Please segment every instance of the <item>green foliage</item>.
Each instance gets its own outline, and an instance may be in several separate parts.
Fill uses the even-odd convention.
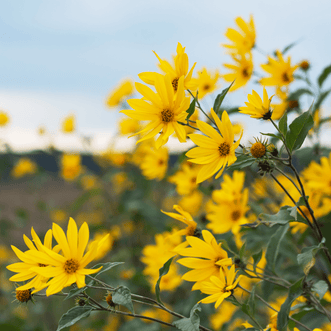
[[[286,137],[288,127],[287,129],[287,113],[286,111],[279,121],[279,129],[282,134]]]
[[[233,164],[226,169],[231,171],[235,170],[241,170],[252,165],[257,160],[254,158],[250,157],[247,155],[241,155],[237,157],[237,159],[234,164]]]
[[[319,299],[322,300],[322,299],[328,290],[328,285],[325,281],[321,280],[317,282],[312,286],[312,291],[316,292],[319,296]]]
[[[320,244],[316,246],[316,245],[308,247],[303,248],[301,253],[297,255],[297,260],[298,264],[302,267],[305,274],[307,276],[310,270],[314,265],[315,263],[315,257],[318,251],[322,248],[325,241],[324,237]]]
[[[120,285],[113,291],[112,296],[112,300],[115,304],[123,306],[127,308],[130,312],[134,314],[134,310],[131,297],[131,293],[130,289],[125,286]]]
[[[56,331],[59,331],[65,328],[73,325],[80,320],[86,317],[88,317],[93,309],[89,306],[85,307],[83,307],[78,306],[71,309],[66,313],[62,316],[59,322],[58,327]]]
[[[213,108],[216,114],[218,114],[220,112],[222,103],[225,97],[234,83],[234,80],[227,88],[223,89],[221,93],[217,95],[217,96],[214,102]]]
[[[331,65],[330,65],[326,67],[325,67],[322,72],[318,78],[318,84],[321,88],[324,82],[328,77],[331,73]]]
[[[184,331],[199,331],[200,319],[198,312],[201,312],[201,308],[199,303],[198,303],[191,309],[190,313],[190,317],[188,318],[183,318],[180,320],[174,322],[173,325],[178,329]]]
[[[170,266],[174,258],[175,257],[171,257],[163,266],[163,267],[159,269],[159,277],[156,283],[155,288],[156,297],[158,302],[162,303],[161,299],[160,298],[160,284],[162,277],[168,273]]]
[[[196,99],[194,97],[192,101],[193,102],[191,102],[189,107],[186,112],[188,113],[187,118],[186,116],[186,121],[188,121],[193,114],[195,110],[196,103]]]
[[[278,224],[279,225],[284,225],[292,221],[296,221],[296,216],[295,218],[296,211],[296,207],[282,206],[284,207],[281,207],[278,213],[273,215],[261,213],[258,217],[259,221],[262,223],[267,225],[271,227]]]
[[[101,267],[101,266],[103,267],[100,271],[93,275],[91,275],[95,277],[111,269],[116,266],[123,264],[125,262],[108,262],[106,263],[99,263],[92,267],[92,269],[96,269]]]
[[[275,267],[280,245],[282,240],[287,232],[289,228],[289,224],[285,224],[285,225],[279,227],[276,232],[272,235],[268,243],[266,253],[266,259],[267,263],[266,268],[271,271],[275,272]]]
[[[313,92],[309,89],[305,88],[301,88],[289,94],[288,98],[286,98],[290,101],[293,100],[297,100],[303,95],[307,94],[313,96]]]
[[[289,130],[286,135],[286,144],[290,152],[291,152],[301,147],[309,131],[313,126],[314,122],[311,114],[310,111],[306,111],[294,120],[289,126]]]

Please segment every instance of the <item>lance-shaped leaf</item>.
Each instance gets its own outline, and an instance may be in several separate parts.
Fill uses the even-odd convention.
[[[216,99],[215,100],[213,108],[216,113],[218,113],[219,112],[223,101],[226,95],[229,91],[234,82],[234,80],[227,88],[223,89],[221,93],[217,95]]]
[[[310,90],[305,88],[301,88],[289,94],[288,98],[286,99],[290,101],[293,100],[298,100],[302,95],[306,94],[311,95],[313,96],[313,92]]]
[[[281,119],[279,121],[279,129],[281,133],[282,133],[285,137],[287,133],[287,113],[285,112]]]
[[[195,110],[196,100],[195,98],[194,98],[191,103],[189,107],[186,111],[188,114],[186,118],[186,121],[188,121],[193,114]]]
[[[125,263],[123,262],[109,262],[105,263],[99,263],[92,267],[92,269],[96,269],[102,266],[103,268],[97,273],[93,276],[95,277],[107,271],[116,266]]]
[[[163,266],[163,267],[159,269],[159,277],[156,283],[155,288],[156,297],[158,302],[162,303],[161,299],[160,298],[160,284],[162,277],[168,273],[170,266],[174,258],[175,257],[171,257]]]
[[[56,331],[59,331],[65,328],[73,325],[81,319],[89,316],[92,310],[92,307],[87,306],[83,306],[83,307],[78,306],[71,309],[66,313],[62,316],[59,322],[58,327]]]
[[[173,325],[178,329],[184,331],[199,331],[200,319],[200,318],[197,311],[201,312],[201,308],[198,302],[191,310],[190,313],[190,317],[188,318],[183,318],[179,320],[174,322]]]
[[[322,72],[318,78],[318,83],[320,87],[321,87],[324,82],[331,73],[331,65],[330,65],[325,68],[324,68]]]
[[[134,310],[132,302],[131,294],[130,289],[125,286],[123,286],[121,285],[115,289],[112,295],[112,302],[113,300],[114,304],[121,305],[127,308],[130,312],[134,314]]]
[[[297,207],[294,207],[285,206],[281,207],[278,213],[273,215],[269,214],[265,214],[263,213],[258,216],[258,218],[261,223],[265,223],[271,227],[277,224],[283,225],[288,223],[291,221],[296,221],[295,212]]]

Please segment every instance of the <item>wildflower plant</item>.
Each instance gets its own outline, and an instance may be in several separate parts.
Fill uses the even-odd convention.
[[[120,123],[119,135],[129,135],[137,143],[134,151],[120,154],[111,145],[105,152],[93,156],[100,169],[100,174],[85,171],[81,155],[65,154],[59,158],[60,176],[70,184],[82,187],[83,194],[67,208],[50,206],[49,213],[55,222],[46,233],[43,242],[33,227],[31,231],[32,240],[24,235],[25,251],[19,249],[20,245],[11,245],[17,259],[13,261],[3,252],[11,281],[17,283],[15,295],[18,301],[26,303],[63,295],[66,300],[75,299],[77,304],[62,315],[57,330],[61,330],[78,322],[90,329],[115,330],[149,330],[145,323],[155,323],[155,330],[165,327],[184,331],[239,330],[283,331],[288,330],[330,330],[331,316],[331,222],[331,149],[321,144],[321,132],[331,117],[322,116],[322,105],[331,90],[324,87],[331,72],[331,66],[325,68],[314,83],[309,78],[310,63],[306,60],[293,65],[288,47],[267,57],[260,67],[264,72],[257,74],[260,78],[245,102],[239,102],[236,107],[226,108],[224,100],[230,98],[232,92],[245,86],[254,75],[253,55],[258,49],[254,20],[252,15],[248,21],[238,16],[235,28],[227,28],[225,36],[228,40],[223,46],[231,60],[223,65],[229,72],[211,71],[207,68],[194,72],[196,63],[189,58],[189,52],[178,42],[172,63],[156,54],[159,70],[139,73],[140,82],[125,81],[111,92],[107,100],[108,107],[120,107],[123,118]],[[251,142],[249,146],[244,146],[243,129],[237,130],[232,119],[233,114],[260,120],[255,125],[269,125],[270,132],[260,132],[261,136],[245,138]],[[183,148],[181,156],[175,156],[167,144],[170,139],[176,139]],[[22,173],[37,174],[28,167],[17,164],[12,172],[16,178]],[[315,99],[309,109],[303,108],[303,97]],[[67,215],[71,216],[65,233],[59,225]],[[63,131],[74,131],[74,122]],[[294,81],[303,86],[294,90]],[[99,259],[112,261],[92,264]],[[193,148],[184,145],[189,140]],[[219,91],[222,84],[228,85]]]

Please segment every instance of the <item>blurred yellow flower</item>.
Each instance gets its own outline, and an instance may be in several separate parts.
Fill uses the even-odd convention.
[[[236,312],[237,308],[236,306],[229,302],[225,301],[222,305],[221,309],[220,309],[214,314],[210,316],[210,319],[212,327],[216,330],[221,330],[222,326],[226,323],[228,323],[231,318],[235,312]]]
[[[118,86],[111,91],[107,98],[106,103],[107,106],[112,108],[120,105],[124,98],[128,97],[133,94],[134,90],[133,82],[129,79],[125,79],[127,80],[122,81]]]
[[[200,212],[203,201],[203,193],[197,189],[193,191],[191,192],[193,193],[180,197],[182,198],[178,201],[178,205],[179,205],[193,216],[195,216]]]
[[[61,160],[61,175],[64,179],[68,181],[72,181],[76,179],[82,172],[81,160],[81,156],[80,155],[72,154],[63,154]]]
[[[102,259],[103,257],[107,255],[108,252],[112,249],[114,241],[114,239],[110,234],[105,231],[99,231],[94,234],[93,241],[92,241],[88,244],[87,249],[88,251],[92,246],[94,241],[101,241],[106,235],[107,237],[106,239],[102,241],[102,244],[98,249],[97,253],[94,258],[96,260]]]
[[[174,59],[174,65],[172,65],[167,61],[162,59],[154,52],[159,61],[159,67],[165,74],[169,75],[170,79],[174,92],[177,92],[178,88],[178,83],[181,77],[183,77],[183,84],[185,89],[195,89],[196,85],[192,81],[192,76],[194,68],[196,64],[195,62],[189,72],[188,70],[189,66],[189,61],[188,56],[185,52],[185,48],[178,42],[176,51],[177,53]],[[143,72],[138,75],[141,80],[148,84],[155,85],[156,83],[158,74],[154,72]]]
[[[84,190],[90,190],[98,187],[98,178],[96,175],[92,174],[87,174],[89,175],[84,175],[81,179],[81,184]]]
[[[7,113],[3,111],[0,111],[0,126],[4,126],[8,124],[10,119]]]
[[[164,147],[157,150],[149,150],[149,151],[145,156],[143,160],[140,165],[140,170],[141,168],[142,173],[146,178],[150,180],[154,179],[158,180],[162,180],[164,177],[168,168],[168,160],[169,158],[168,149]]]
[[[0,245],[0,265],[6,262],[10,259],[11,259],[12,255],[12,252],[4,245]]]
[[[123,118],[119,123],[119,131],[121,135],[133,134],[139,131],[140,127],[140,124],[137,120],[129,118]]]
[[[239,55],[230,55],[235,63],[234,64],[228,63],[222,65],[226,68],[231,70],[232,72],[227,73],[222,75],[222,77],[225,81],[230,83],[234,81],[234,83],[229,91],[233,91],[242,87],[246,85],[250,79],[253,73],[253,63],[251,54],[249,53],[243,55],[237,54]]]
[[[61,127],[62,132],[65,133],[71,133],[75,131],[76,125],[76,120],[74,115],[70,115],[66,117],[65,117],[62,122]]]
[[[67,213],[63,210],[59,209],[56,209],[52,211],[51,210],[50,217],[52,221],[57,223],[61,223],[68,219],[68,217]]]
[[[284,89],[279,88],[281,87],[277,87],[276,90],[275,96],[277,96],[281,101],[280,103],[276,104],[270,104],[270,106],[272,109],[272,114],[271,118],[274,120],[279,120],[284,114],[289,106],[289,103],[287,99],[288,97],[288,91],[287,87]]]
[[[207,94],[211,93],[220,87],[217,84],[218,81],[220,77],[219,71],[215,70],[214,72],[209,71],[208,72],[206,68],[202,68],[201,71],[198,71],[198,78],[193,78],[192,81],[197,87],[198,93],[198,99],[203,99]]]
[[[241,17],[237,17],[235,21],[239,29],[239,31],[232,28],[228,28],[225,35],[229,40],[232,44],[221,44],[230,51],[228,53],[235,54],[239,53],[242,54],[248,52],[254,47],[255,43],[256,36],[255,27],[252,14],[250,18],[249,22],[245,22]]]
[[[19,160],[15,165],[11,172],[11,175],[15,178],[20,178],[24,176],[29,174],[33,174],[37,172],[37,164],[28,158],[23,157],[19,159]]]
[[[298,68],[298,65],[291,66],[291,59],[289,55],[286,61],[285,61],[280,51],[277,51],[276,54],[277,58],[273,58],[268,55],[268,64],[261,64],[262,69],[268,73],[271,77],[262,78],[259,83],[264,86],[282,86],[290,84],[294,79],[293,75],[295,70]]]

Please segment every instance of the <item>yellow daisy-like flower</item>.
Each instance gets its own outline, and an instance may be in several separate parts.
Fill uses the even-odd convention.
[[[185,52],[185,48],[179,42],[176,50],[177,54],[174,58],[174,65],[172,65],[167,61],[162,59],[154,52],[159,61],[159,67],[164,73],[169,75],[174,91],[177,92],[179,79],[184,76],[184,85],[185,89],[195,89],[196,85],[195,83],[191,81],[194,68],[196,64],[196,62],[188,72],[189,65],[189,61],[188,56]],[[154,72],[143,72],[138,75],[140,79],[146,83],[151,85],[155,85],[157,78],[158,74]]]
[[[24,253],[33,261],[47,265],[46,267],[33,267],[30,270],[44,277],[53,278],[46,283],[48,287],[46,291],[47,296],[54,294],[60,291],[65,287],[69,286],[75,282],[79,289],[85,286],[85,275],[93,274],[97,272],[102,268],[94,269],[86,269],[85,267],[97,256],[99,248],[103,247],[104,242],[109,235],[104,236],[100,241],[94,241],[85,255],[84,252],[87,246],[89,239],[89,229],[86,222],[82,225],[78,231],[77,226],[74,220],[70,217],[67,232],[67,238],[61,227],[53,222],[53,235],[61,250],[63,255],[58,254],[44,246],[42,251],[31,250]]]
[[[239,27],[239,31],[232,28],[228,28],[225,34],[225,36],[229,39],[232,44],[222,44],[222,46],[228,48],[230,53],[245,53],[250,51],[254,47],[255,43],[256,36],[255,27],[252,14],[250,16],[250,20],[246,23],[241,17],[237,17],[235,21],[238,27]]]
[[[15,178],[20,178],[28,174],[33,174],[37,172],[37,164],[29,159],[30,158],[26,158],[22,157],[24,158],[20,158],[18,162],[15,165],[11,172],[11,175]]]
[[[198,134],[190,134],[189,136],[193,142],[199,146],[192,149],[186,153],[186,157],[192,158],[188,161],[190,162],[202,165],[197,177],[197,183],[200,183],[214,175],[218,171],[216,178],[220,177],[226,165],[231,165],[236,161],[235,150],[239,145],[242,136],[242,132],[239,139],[234,143],[234,135],[233,128],[228,115],[226,111],[223,111],[222,118],[222,122],[217,116],[213,109],[211,109],[211,114],[216,124],[219,133],[211,126],[203,121],[197,120],[196,122],[199,130],[207,136],[205,136]]]
[[[123,118],[119,123],[119,131],[121,135],[133,134],[137,132],[140,128],[140,124],[137,120],[129,118]]]
[[[126,79],[120,83],[117,87],[113,89],[107,98],[106,103],[107,106],[111,108],[117,106],[122,102],[124,98],[130,96],[134,91],[134,87],[132,82],[130,79]]]
[[[62,122],[61,127],[62,132],[65,133],[73,133],[71,132],[75,131],[76,124],[76,120],[74,115],[70,115],[66,117],[65,117]]]
[[[231,70],[232,72],[227,73],[221,76],[227,82],[231,82],[235,81],[230,90],[231,91],[238,89],[247,84],[251,77],[253,73],[253,62],[251,54],[249,53],[243,55],[241,54],[235,55],[231,55],[231,56],[235,63],[234,64],[228,63],[230,64],[223,64],[224,67]]]
[[[72,181],[74,180],[81,174],[82,170],[81,161],[81,157],[80,155],[70,154],[64,154],[61,159],[61,175],[64,179],[68,181]]]
[[[186,239],[191,247],[185,248],[177,251],[178,254],[186,257],[178,260],[177,262],[189,268],[194,269],[182,275],[182,279],[192,282],[200,282],[207,279],[212,275],[217,275],[221,266],[227,267],[232,264],[232,259],[228,257],[227,252],[221,248],[221,244],[217,244],[216,240],[212,234],[206,230],[202,231],[203,240],[193,236],[187,236]],[[192,290],[199,289],[199,283],[197,283],[193,286]]]
[[[14,246],[11,246],[13,250],[17,256],[22,262],[14,263],[7,266],[7,269],[17,273],[8,280],[18,282],[30,280],[28,283],[17,288],[17,290],[28,290],[33,288],[35,289],[32,293],[38,292],[47,286],[46,284],[49,277],[45,277],[31,270],[34,267],[43,267],[47,266],[43,264],[30,257],[27,252],[23,252]],[[50,250],[52,250],[52,230],[48,230],[44,238],[44,246],[33,228],[31,228],[31,234],[33,239],[33,243],[27,236],[23,235],[24,241],[28,248],[33,251],[44,251],[43,247],[46,247]],[[53,251],[59,252],[59,247],[54,247]]]
[[[10,119],[7,113],[3,111],[0,111],[0,127],[3,126],[7,125]]]
[[[198,71],[198,78],[191,79],[193,80],[191,81],[197,85],[198,93],[198,98],[201,99],[208,94],[214,91],[220,87],[217,84],[218,81],[220,77],[218,70],[217,70],[213,73],[206,70],[208,69],[204,68],[200,71]]]
[[[282,89],[279,87],[277,87],[276,90],[275,96],[277,96],[281,101],[280,103],[274,104],[274,103],[269,106],[274,110],[272,110],[272,114],[271,118],[274,120],[279,120],[283,115],[285,113],[289,106],[289,101],[287,100],[288,96],[288,88]]]
[[[264,86],[282,86],[290,84],[294,79],[293,75],[295,70],[300,66],[298,65],[291,66],[291,60],[290,55],[285,62],[282,53],[277,50],[277,59],[268,56],[268,64],[262,64],[261,66],[263,70],[270,74],[270,77],[262,78],[259,83]]]
[[[190,214],[182,209],[179,205],[174,205],[173,207],[179,214],[174,213],[170,212],[165,212],[161,210],[161,212],[173,218],[178,220],[187,225],[188,226],[184,229],[178,231],[171,235],[182,236],[199,236],[200,231],[199,231],[197,227],[197,223],[195,222]],[[174,252],[186,247],[190,244],[185,240],[186,241],[182,243],[173,249]]]
[[[162,131],[156,141],[155,145],[157,149],[164,145],[168,140],[169,136],[175,132],[180,142],[186,142],[186,133],[183,126],[177,122],[184,122],[187,115],[186,111],[189,107],[190,103],[190,98],[185,96],[183,76],[179,79],[177,92],[175,97],[173,86],[169,75],[161,76],[163,75],[158,74],[155,79],[155,86],[157,93],[153,92],[150,88],[140,83],[136,83],[136,88],[139,93],[143,95],[144,99],[132,99],[128,100],[129,105],[135,110],[123,110],[121,112],[132,118],[137,120],[150,121],[150,123],[142,130],[134,135],[148,133],[136,143],[155,137],[160,131]]]
[[[246,106],[247,107],[239,107],[240,113],[251,115],[252,118],[262,119],[266,120],[270,119],[272,114],[270,108],[270,103],[273,96],[271,96],[269,100],[267,92],[265,88],[263,88],[263,101],[256,91],[252,90],[252,94],[248,94],[248,101],[250,102],[245,102]]]
[[[167,172],[168,166],[169,153],[167,148],[164,147],[157,150],[153,149],[148,151],[140,165],[140,170],[141,168],[142,173],[146,178],[150,180],[154,179],[158,180],[162,180]]]
[[[202,293],[209,294],[209,296],[199,301],[199,302],[207,304],[210,303],[215,302],[215,308],[217,309],[224,299],[232,295],[233,291],[242,277],[242,274],[235,280],[236,273],[235,270],[235,265],[232,265],[230,270],[224,268],[220,268],[218,277],[214,276],[210,276],[210,281],[206,281],[201,283],[200,290]]]

